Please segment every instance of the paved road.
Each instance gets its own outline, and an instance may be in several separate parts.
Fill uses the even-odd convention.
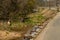
[[[58,13],[57,13],[56,17],[51,21],[43,31],[40,35],[39,33],[39,36],[34,40],[60,40],[60,12]]]

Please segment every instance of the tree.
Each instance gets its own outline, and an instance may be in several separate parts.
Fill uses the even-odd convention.
[[[28,14],[31,14],[35,6],[35,0],[0,0],[0,18],[6,19],[6,20],[8,19],[8,20],[11,20],[11,21],[15,19],[16,20],[22,18],[24,20],[24,18],[26,18],[26,17]],[[8,18],[6,19],[6,18]]]
[[[9,10],[8,9],[10,5],[10,2],[12,1],[8,0],[0,0],[0,19],[8,19],[9,14]]]
[[[36,5],[35,2],[36,4],[35,0],[28,0],[22,11],[23,22],[25,20],[26,16],[32,13],[34,8],[35,8]]]

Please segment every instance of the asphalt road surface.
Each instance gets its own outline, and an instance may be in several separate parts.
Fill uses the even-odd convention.
[[[46,28],[42,31],[43,32],[39,34],[39,36],[34,40],[60,40],[60,12],[56,14],[58,15],[54,16],[56,17],[51,20],[53,21],[50,21]]]

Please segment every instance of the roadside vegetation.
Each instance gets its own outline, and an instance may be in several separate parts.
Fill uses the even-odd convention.
[[[3,30],[1,31],[6,30],[10,32],[17,32],[22,33],[22,34],[27,32],[27,31],[33,27],[35,26],[33,25],[42,25],[42,23],[46,20],[46,16],[45,18],[41,13],[42,8],[41,10],[40,8],[40,11],[35,11],[39,9],[36,8],[36,1],[32,0],[25,0],[27,1],[21,0],[0,0],[0,30]],[[34,9],[36,10],[33,10]]]
[[[45,21],[45,17],[43,17],[43,16],[38,14],[38,11],[36,14],[35,11],[32,9],[36,9],[36,1],[32,0],[25,0],[27,1],[20,0],[22,1],[17,0],[13,1],[15,0],[8,0],[10,1],[6,0],[1,0],[1,1],[0,5],[1,3],[0,8],[0,21],[1,21],[0,25],[1,23],[0,27],[1,25],[0,29],[3,30],[7,30],[11,31],[9,30],[16,31],[20,31],[25,28],[29,28],[39,23],[40,25],[43,21],[44,19]],[[19,1],[19,2],[18,3],[18,1]],[[21,2],[21,3],[20,4],[20,2]],[[28,18],[28,16],[29,16],[29,17]],[[29,25],[30,25],[30,26],[29,27]]]

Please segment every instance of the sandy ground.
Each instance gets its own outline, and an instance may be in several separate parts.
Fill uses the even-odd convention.
[[[3,31],[0,30],[0,40],[6,40],[4,39],[8,40],[6,39],[12,39],[17,37],[21,37],[21,34],[17,32],[15,32]]]

